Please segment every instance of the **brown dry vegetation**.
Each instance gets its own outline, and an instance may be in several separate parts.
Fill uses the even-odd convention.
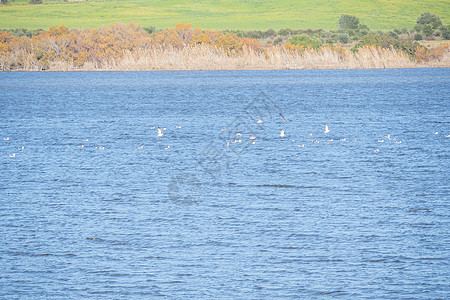
[[[354,53],[339,46],[334,47],[326,45],[317,50],[307,47],[297,46],[287,43],[282,45],[262,47],[257,40],[241,38],[234,34],[224,33],[209,30],[203,31],[199,28],[192,28],[192,24],[179,24],[175,27],[150,35],[139,25],[133,24],[126,25],[118,23],[96,29],[76,29],[68,30],[65,26],[55,27],[30,38],[24,36],[19,38],[0,30],[0,71],[19,70],[35,71],[110,70],[224,70],[247,69],[341,69],[390,68],[441,67],[450,67],[450,44],[441,45],[433,49],[418,48],[414,58],[400,51],[372,46],[364,46]]]

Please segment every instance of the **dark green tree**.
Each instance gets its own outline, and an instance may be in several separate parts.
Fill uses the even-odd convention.
[[[360,19],[355,16],[351,15],[343,14],[340,19],[339,22],[339,28],[343,30],[354,29],[358,29],[359,22],[361,22],[358,20]]]
[[[417,20],[417,24],[427,25],[431,25],[432,29],[436,29],[440,26],[442,25],[442,21],[441,21],[439,16],[436,15],[429,12],[424,12],[426,13],[421,14]]]

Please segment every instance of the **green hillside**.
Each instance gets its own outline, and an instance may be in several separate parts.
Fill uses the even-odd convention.
[[[10,1],[9,5],[0,5],[0,28],[9,28],[46,29],[50,26],[63,24],[70,28],[95,27],[116,22],[133,22],[158,28],[166,28],[182,22],[189,22],[201,28],[220,29],[264,30],[270,28],[277,30],[283,28],[289,28],[336,29],[341,14],[352,14],[358,17],[373,30],[385,30],[404,27],[413,28],[418,16],[422,13],[428,11],[439,15],[444,24],[450,24],[450,1],[410,0],[282,0],[275,1],[265,0],[152,0],[114,0],[79,2],[49,1],[43,0],[44,4],[33,5],[23,0]]]

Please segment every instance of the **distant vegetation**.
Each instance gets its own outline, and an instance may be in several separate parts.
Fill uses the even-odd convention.
[[[313,68],[334,67],[351,68],[368,67],[399,67],[425,65],[450,66],[449,50],[450,28],[437,14],[425,12],[416,15],[415,19],[403,27],[380,32],[381,22],[387,15],[377,18],[377,31],[369,27],[371,16],[361,17],[346,13],[335,18],[333,29],[300,29],[280,28],[260,30],[227,29],[223,30],[203,30],[183,22],[165,29],[158,29],[155,22],[151,26],[117,23],[92,29],[58,27],[51,27],[48,31],[27,26],[0,31],[0,70],[106,69],[124,69],[138,69],[145,65],[147,69],[181,69],[228,68],[241,59],[255,62],[242,65],[238,68]],[[126,8],[127,13],[131,13],[137,4],[143,12],[151,4],[152,9],[174,8],[167,19],[177,19],[182,4],[175,0],[168,1],[165,6],[157,0],[153,1],[130,0],[126,1],[85,2],[82,7],[79,1],[69,4],[59,0],[50,1],[30,0],[1,0],[0,14],[7,16],[0,21],[8,20],[14,25],[13,11],[21,11],[26,15],[33,14],[35,21],[41,12],[48,17],[52,16],[54,6],[66,10],[65,15],[70,14],[72,8],[83,8],[84,12],[73,16],[87,18],[92,8],[105,8],[95,13],[107,14],[109,8]],[[226,4],[236,4],[232,11],[244,11],[249,14],[244,18],[240,17],[233,26],[246,28],[241,22],[250,18],[255,11],[264,12],[275,7],[264,0],[259,2],[231,0],[211,3],[201,0],[188,4],[194,6],[200,3],[204,20],[210,15],[220,22],[223,12],[232,13]],[[431,50],[419,44],[425,41],[436,41],[441,42]],[[320,21],[324,8],[315,6],[314,14]],[[316,4],[310,3],[297,11],[304,11]],[[282,0],[278,5],[285,6],[294,1]],[[204,60],[203,64],[191,60],[197,55],[198,60]],[[283,15],[289,20],[290,7]],[[419,1],[415,1],[408,11],[413,10]],[[155,62],[154,57],[158,57],[166,63]],[[391,20],[404,18],[404,13]],[[439,6],[440,1],[426,1],[432,2]],[[252,20],[253,24],[258,24],[259,20]],[[402,5],[410,0],[401,0]],[[328,2],[324,0],[319,0],[315,2]],[[285,57],[285,62],[279,57]]]
[[[271,29],[264,31],[231,31],[203,30],[188,23],[182,23],[170,28],[161,30],[132,23],[128,25],[117,23],[95,29],[69,29],[63,25],[58,28],[52,27],[47,31],[30,31],[23,29],[0,31],[0,70],[132,70],[175,69],[180,70],[203,69],[255,69],[342,68],[392,68],[426,66],[450,67],[449,42],[433,49],[426,49],[413,40],[414,31],[394,35],[390,33],[371,32],[368,27],[359,23],[359,19],[352,16],[343,16],[339,24],[340,29],[334,31],[314,30],[298,30],[284,29],[277,31]],[[353,45],[351,51],[344,48],[341,43],[345,39]],[[434,35],[427,38],[441,38],[442,34]]]

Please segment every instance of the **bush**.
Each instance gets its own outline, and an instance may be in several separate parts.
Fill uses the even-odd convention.
[[[290,38],[289,41],[292,44],[297,45],[306,46],[310,45],[312,48],[317,49],[322,45],[322,41],[319,39],[314,37],[310,37],[310,36],[306,34],[301,34],[303,35],[296,35]]]
[[[420,33],[416,33],[414,36],[414,40],[419,41],[423,39],[422,35]]]
[[[280,30],[279,30],[278,34],[282,36],[292,35],[290,34],[292,34],[292,30],[290,29],[282,29]]]
[[[389,36],[394,38],[397,39],[398,39],[398,33],[397,33],[394,31],[390,31],[388,34]]]
[[[407,41],[401,41],[389,36],[384,36],[377,34],[373,35],[369,35],[362,37],[358,43],[351,50],[355,51],[359,48],[368,45],[372,45],[388,49],[393,48],[402,51],[406,53],[411,57],[413,57],[419,45],[417,42]]]
[[[277,45],[282,43],[283,41],[281,37],[276,38],[273,42],[273,44]]]
[[[421,14],[417,20],[417,24],[428,25],[430,25],[432,29],[437,29],[442,23],[439,16],[436,15],[428,12],[424,12],[426,13]]]
[[[355,16],[351,15],[343,14],[340,19],[339,22],[339,28],[343,30],[352,29],[358,29],[359,22],[359,18],[358,18]]]
[[[42,4],[42,0],[30,0],[29,3],[32,4]]]
[[[450,40],[450,30],[448,29],[444,31],[442,31],[442,39],[446,40]]]
[[[0,3],[1,4],[6,4],[4,5],[9,4],[9,1],[7,0],[1,0]]]
[[[433,29],[431,25],[430,24],[426,24],[426,26],[425,24],[422,30],[422,32],[425,36],[429,36],[433,35],[434,30]]]
[[[269,29],[264,33],[264,37],[273,37],[277,35],[275,30],[270,28],[271,29]]]
[[[350,39],[348,34],[344,33],[340,34],[339,33],[338,40],[339,42],[344,44],[349,42],[349,38]]]
[[[156,28],[152,26],[148,27],[144,27],[143,29],[149,34],[153,34],[152,33],[156,32]]]

